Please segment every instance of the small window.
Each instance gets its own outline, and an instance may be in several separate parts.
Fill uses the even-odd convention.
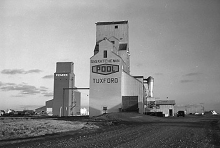
[[[114,44],[115,44],[115,41],[110,41]]]
[[[107,50],[104,50],[104,54],[103,57],[106,58],[107,58]]]
[[[115,29],[118,29],[118,26],[115,26]]]

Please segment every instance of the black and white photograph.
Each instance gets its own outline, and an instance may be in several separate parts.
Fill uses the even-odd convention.
[[[198,148],[215,148],[220,147],[220,0],[214,0],[76,0],[0,0],[0,147],[5,148],[88,148]]]

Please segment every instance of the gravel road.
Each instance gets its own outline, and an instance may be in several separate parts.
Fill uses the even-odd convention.
[[[30,139],[26,139],[26,141],[22,141],[19,143],[13,143],[13,141],[9,144],[0,144],[0,146],[5,148],[10,147],[27,147],[31,148],[56,147],[69,147],[73,148],[77,147],[94,148],[98,147],[109,148],[115,147],[118,148],[147,148],[145,147],[154,148],[183,148],[187,147],[192,148],[216,148],[220,147],[220,126],[219,128],[220,120],[220,116],[212,116],[204,117],[185,117],[179,117],[167,118],[163,121],[143,122],[122,122],[124,121],[116,122],[100,122],[94,123],[102,127],[94,130],[90,129],[91,130],[83,129],[78,131],[72,132],[68,132],[60,134],[52,135]]]

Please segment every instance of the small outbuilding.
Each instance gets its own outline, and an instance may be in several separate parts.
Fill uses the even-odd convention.
[[[43,107],[40,107],[36,109],[35,110],[36,113],[39,114],[47,112],[46,111],[46,106],[41,106]]]
[[[156,105],[155,112],[162,112],[162,115],[163,113],[165,117],[172,116],[174,116],[174,110],[175,100],[156,100],[155,105]]]

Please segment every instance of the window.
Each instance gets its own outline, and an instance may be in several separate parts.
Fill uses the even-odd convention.
[[[104,54],[103,57],[106,58],[107,58],[107,50],[104,50]]]
[[[114,44],[115,44],[115,41],[110,41]]]
[[[118,29],[118,26],[115,26],[115,29]]]

